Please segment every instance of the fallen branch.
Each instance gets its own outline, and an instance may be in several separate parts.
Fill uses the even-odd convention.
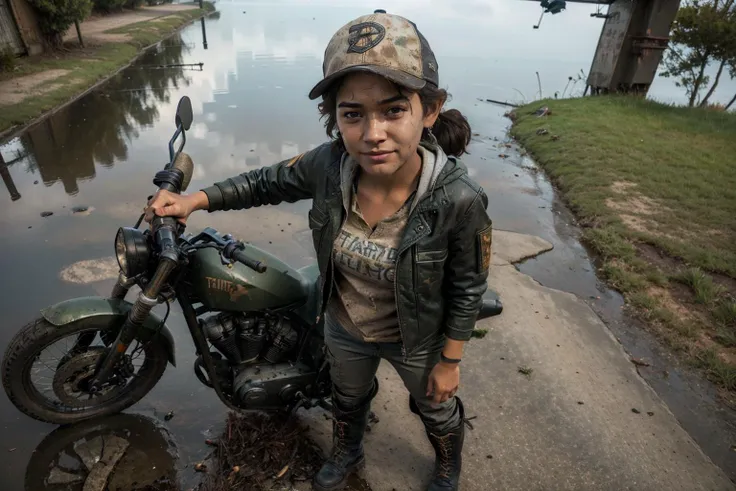
[[[508,102],[495,100],[491,99],[486,99],[487,102],[490,102],[496,104],[513,107],[519,107],[519,105],[517,104],[512,103]]]

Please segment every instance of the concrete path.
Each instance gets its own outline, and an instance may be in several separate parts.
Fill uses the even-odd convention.
[[[490,331],[484,339],[474,339],[466,346],[459,392],[475,430],[466,431],[462,491],[515,490],[684,490],[736,490],[735,485],[703,454],[652,389],[640,378],[625,352],[603,323],[585,303],[573,295],[543,287],[529,277],[518,272],[511,263],[552,248],[540,238],[494,230],[494,258],[489,285],[499,293],[504,303],[503,315],[478,323]],[[381,388],[372,408],[380,420],[366,437],[367,466],[362,475],[374,491],[424,490],[435,459],[420,422],[408,409],[408,394],[390,365],[383,363],[378,371]],[[327,449],[331,430],[329,424],[316,409],[309,414],[315,439]],[[533,369],[529,377],[518,372],[519,366]]]

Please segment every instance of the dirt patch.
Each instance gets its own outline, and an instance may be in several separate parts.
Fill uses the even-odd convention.
[[[648,220],[632,215],[622,213],[619,215],[623,223],[632,230],[637,232],[644,233],[651,233],[653,226],[652,222]]]
[[[635,244],[640,256],[656,266],[661,270],[667,272],[667,271],[672,272],[677,271],[683,268],[684,264],[680,261],[664,254],[659,249],[649,244],[643,243]]]
[[[626,181],[616,181],[610,185],[610,189],[622,199],[607,198],[606,205],[613,210],[629,214],[648,215],[654,215],[661,212],[671,210],[658,202],[642,194],[631,190],[637,187],[637,184]]]
[[[672,210],[654,200],[642,194],[631,190],[636,187],[636,184],[624,181],[616,181],[610,186],[611,190],[618,196],[606,198],[605,203],[608,208],[615,211],[627,227],[636,232],[665,237],[674,240],[681,240],[681,238],[657,230],[657,224],[653,217],[663,212],[668,212]]]
[[[661,287],[651,286],[647,291],[648,295],[658,300],[663,308],[671,312],[682,322],[688,322],[692,321],[694,317],[690,309],[685,306],[674,298],[671,290]]]
[[[174,15],[181,12],[198,8],[194,3],[185,5],[167,5],[151,7],[142,7],[132,11],[125,11],[102,16],[91,16],[79,26],[86,44],[95,42],[99,43],[124,42],[132,40],[128,34],[105,32],[140,22],[145,21],[161,22],[166,20],[167,16]],[[64,41],[76,42],[77,38],[76,28],[72,25],[64,36]]]
[[[680,260],[671,257],[664,253],[654,246],[644,243],[637,243],[635,246],[640,256],[656,266],[662,271],[666,273],[674,273],[685,269],[688,266]],[[718,273],[708,272],[708,274],[716,284],[723,286],[731,296],[736,297],[736,279]]]
[[[633,213],[643,215],[654,215],[660,212],[668,210],[664,206],[659,204],[655,201],[645,196],[638,194],[628,195],[624,201],[615,200],[611,198],[606,198],[606,205],[610,208],[617,211],[628,213]]]
[[[41,95],[52,91],[60,87],[61,84],[47,83],[68,74],[70,70],[55,69],[41,72],[0,82],[0,106],[19,104],[29,97]]]
[[[616,181],[611,184],[611,189],[618,194],[624,194],[630,189],[634,188],[638,185],[632,182],[626,181]]]

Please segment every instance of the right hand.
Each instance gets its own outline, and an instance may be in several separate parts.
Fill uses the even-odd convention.
[[[169,216],[177,218],[180,223],[185,224],[188,216],[196,210],[201,209],[202,194],[206,202],[206,195],[201,191],[191,195],[181,195],[161,189],[149,200],[144,210],[144,221],[151,222],[156,216],[163,217]]]

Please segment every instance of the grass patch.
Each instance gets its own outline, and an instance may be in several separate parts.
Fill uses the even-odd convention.
[[[142,48],[155,43],[188,22],[214,10],[213,4],[205,1],[205,8],[189,10],[159,19],[155,22],[145,21],[106,32],[117,33],[132,29],[129,33],[132,40],[127,42],[105,43],[98,46],[89,46],[81,49],[74,43],[69,44],[69,51],[16,59],[16,65],[12,71],[0,71],[0,82],[53,69],[69,70],[71,73],[38,85],[37,89],[57,85],[59,86],[44,93],[28,97],[20,103],[2,106],[0,110],[0,133],[16,125],[22,125],[50,110],[68,101],[128,63],[139,53]]]
[[[13,126],[23,124],[49,110],[68,101],[72,97],[81,92],[127,63],[137,54],[138,49],[129,44],[107,44],[93,50],[87,50],[74,56],[62,57],[58,60],[46,59],[41,62],[44,68],[33,72],[55,69],[71,70],[71,74],[46,82],[46,84],[59,83],[59,87],[37,96],[28,97],[20,103],[4,106],[0,112],[0,132]],[[27,60],[23,60],[24,69],[26,66]]]
[[[622,292],[636,314],[674,349],[685,352],[721,386],[734,391],[733,372],[736,366],[726,360],[735,360],[736,286],[736,247],[736,167],[732,164],[736,149],[736,114],[697,108],[674,107],[635,97],[601,96],[573,99],[538,101],[514,110],[511,133],[548,174],[583,227],[583,240],[600,255],[602,276],[613,287]],[[703,355],[697,345],[701,335],[715,341],[714,356]],[[552,113],[541,118],[533,114],[540,106],[547,106]]]
[[[713,348],[700,351],[696,358],[698,366],[704,369],[710,379],[719,385],[730,391],[736,391],[736,366],[725,362],[719,357],[715,349],[711,349]]]
[[[730,327],[736,328],[736,302],[729,300],[725,300],[718,305],[714,310],[714,314],[716,318],[722,325]]]
[[[518,372],[524,375],[528,378],[530,378],[533,372],[533,368],[532,368],[525,366],[519,366],[517,369]]]
[[[214,10],[214,5],[206,1],[204,9],[196,9],[183,11],[179,13],[155,19],[131,24],[118,28],[105,31],[111,34],[128,34],[132,39],[132,43],[141,46],[146,46],[156,42],[182,25],[192,20],[199,18],[205,13]]]
[[[476,328],[472,331],[471,336],[471,338],[475,338],[480,339],[484,338],[488,333],[487,329],[480,328]]]
[[[725,294],[725,288],[714,283],[713,279],[698,268],[690,268],[675,276],[675,278],[690,287],[694,293],[695,299],[698,303],[711,305],[715,303],[721,295]]]

